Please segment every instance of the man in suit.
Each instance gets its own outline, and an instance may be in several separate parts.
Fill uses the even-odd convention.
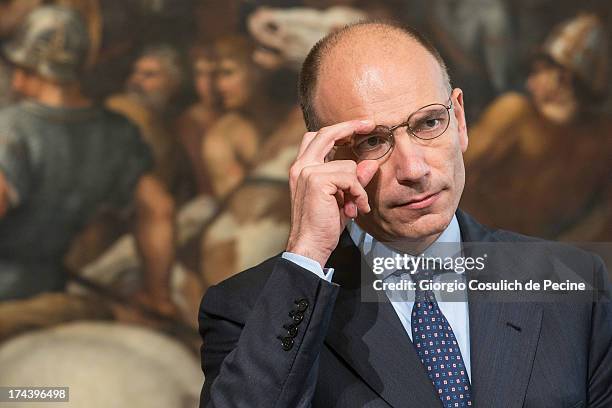
[[[437,51],[414,30],[378,23],[360,23],[330,34],[314,47],[304,63],[300,80],[300,99],[308,129],[290,172],[292,223],[286,252],[207,290],[199,313],[205,381],[201,398],[201,407],[486,407],[612,407],[612,312],[610,286],[604,266],[598,258],[576,249],[485,227],[457,209],[464,185],[463,153],[468,145],[462,90],[451,88],[446,69]],[[376,290],[375,282],[392,282],[399,277],[393,270],[377,274],[370,267],[372,258],[406,254],[437,253],[487,258],[486,268],[434,276],[424,268],[410,273],[407,279],[414,283],[450,275],[459,280],[485,283],[571,280],[584,283],[588,290],[548,293],[523,291],[465,290],[452,299],[439,297],[442,293],[416,286],[395,299],[392,292]]]

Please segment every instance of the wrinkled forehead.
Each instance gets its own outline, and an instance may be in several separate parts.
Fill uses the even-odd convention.
[[[322,124],[326,125],[359,118],[370,118],[381,124],[391,125],[405,119],[406,115],[425,105],[433,103],[445,103],[448,98],[448,88],[440,64],[425,48],[412,39],[402,38],[391,46],[375,42],[349,45],[343,48],[337,47],[323,59],[313,100],[314,108]]]

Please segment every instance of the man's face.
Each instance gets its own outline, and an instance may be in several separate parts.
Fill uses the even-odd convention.
[[[366,188],[372,212],[357,217],[358,224],[379,240],[388,242],[400,240],[425,241],[443,231],[449,223],[458,205],[464,186],[465,175],[462,153],[467,149],[467,133],[464,115],[462,91],[456,88],[450,95],[441,73],[441,69],[435,60],[424,48],[406,39],[407,45],[398,45],[398,51],[393,55],[385,57],[377,47],[371,52],[364,46],[357,55],[351,55],[350,59],[328,59],[320,76],[314,103],[318,115],[325,125],[353,119],[372,119],[378,124],[390,127],[405,121],[411,113],[426,105],[436,103],[447,104],[450,96],[453,107],[450,111],[451,120],[448,129],[440,136],[432,140],[421,140],[410,135],[405,127],[395,130],[395,148],[379,161],[379,170]],[[347,148],[340,148],[335,158],[352,158]]]
[[[133,71],[128,81],[128,91],[137,95],[145,102],[155,108],[163,108],[163,106],[172,96],[176,92],[178,85],[163,63],[159,58],[146,56],[136,61],[134,65]]]
[[[194,79],[196,91],[201,101],[209,102],[214,98],[213,91],[212,81],[215,68],[215,64],[212,60],[202,57],[196,60],[194,64]]]
[[[238,109],[244,106],[248,103],[253,85],[250,78],[247,66],[234,59],[224,58],[220,60],[216,77],[216,86],[221,97],[223,104],[226,109]]]

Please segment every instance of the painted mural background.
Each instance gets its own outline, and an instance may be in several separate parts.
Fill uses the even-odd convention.
[[[198,305],[208,287],[283,250],[288,232],[290,211],[287,173],[305,129],[296,97],[296,83],[300,64],[313,44],[331,30],[365,18],[391,19],[418,28],[439,48],[448,65],[453,85],[465,91],[470,145],[465,157],[467,178],[461,207],[486,224],[544,238],[574,242],[612,242],[612,109],[610,83],[612,7],[610,1],[496,0],[369,1],[363,0],[242,1],[192,0],[0,0],[0,46],[3,50],[0,81],[0,385],[71,386],[71,406],[160,407],[195,407],[203,378],[199,366]],[[78,76],[70,77],[70,66],[78,66]]]

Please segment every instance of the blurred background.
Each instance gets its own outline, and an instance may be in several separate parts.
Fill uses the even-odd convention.
[[[461,207],[485,224],[551,239],[575,242],[612,242],[612,107],[608,77],[612,55],[610,36],[612,5],[608,0],[386,0],[304,0],[300,1],[212,0],[0,0],[0,338],[0,386],[70,386],[70,407],[196,407],[203,378],[199,365],[198,306],[206,288],[285,249],[290,213],[287,173],[305,129],[296,97],[297,72],[310,47],[324,35],[344,25],[367,18],[390,19],[418,28],[439,48],[448,65],[453,85],[464,89],[470,145],[465,157],[467,178]]]

